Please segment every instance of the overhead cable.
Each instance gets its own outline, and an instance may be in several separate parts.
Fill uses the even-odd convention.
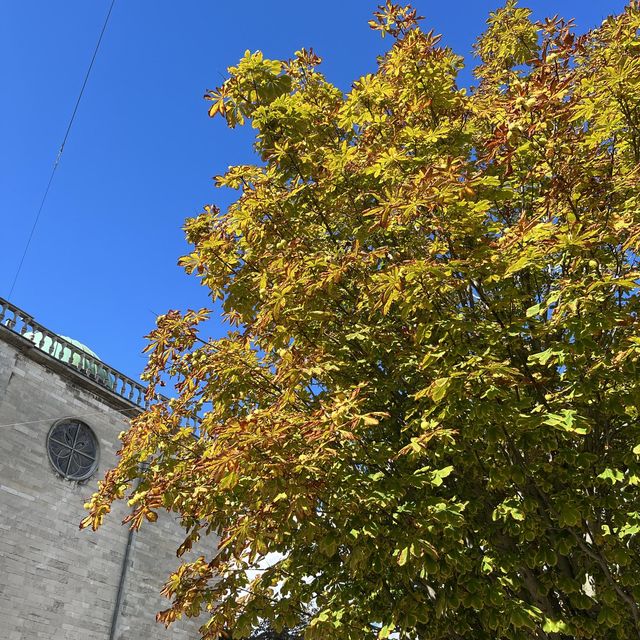
[[[10,300],[22,268],[48,195],[53,180],[73,124],[93,67],[116,0],[112,0],[95,47],[89,66],[86,73],[70,119],[61,145],[59,149],[51,171],[50,176],[36,215],[22,255],[17,268],[8,294],[7,299]]]

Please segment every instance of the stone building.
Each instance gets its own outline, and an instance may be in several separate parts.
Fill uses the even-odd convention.
[[[180,541],[180,529],[167,513],[160,514],[158,522],[134,534],[120,524],[127,511],[127,503],[119,503],[98,533],[78,530],[85,513],[82,505],[94,490],[95,483],[116,461],[117,435],[127,427],[127,419],[144,408],[144,387],[107,365],[81,344],[50,332],[21,310],[0,298],[0,639],[5,640],[185,640],[198,638],[198,624],[191,620],[180,621],[168,631],[155,622],[155,613],[169,605],[159,594],[163,582],[177,564],[174,552]]]

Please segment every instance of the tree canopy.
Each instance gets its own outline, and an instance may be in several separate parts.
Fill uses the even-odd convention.
[[[273,627],[270,623],[263,621],[256,630],[255,629],[249,638],[249,640],[301,640],[301,636],[294,630],[286,628],[278,632]]]
[[[618,640],[640,637],[640,362],[638,253],[640,242],[640,7],[636,1],[584,35],[558,16],[535,24],[530,11],[509,0],[490,19],[476,46],[475,88],[461,88],[456,78],[464,60],[421,27],[415,10],[388,2],[375,13],[370,26],[391,40],[374,73],[363,76],[346,95],[321,74],[316,53],[303,49],[286,62],[247,52],[218,89],[207,92],[211,116],[255,128],[256,164],[230,167],[216,184],[238,190],[237,199],[224,212],[211,205],[185,225],[193,251],[179,262],[211,292],[211,309],[163,314],[149,337],[147,379],[153,403],[122,436],[121,458],[91,499],[83,526],[98,527],[115,499],[130,498],[132,527],[155,519],[162,508],[178,515],[186,535],[177,555],[200,548],[205,534],[220,534],[219,551],[182,562],[163,590],[173,603],[158,618],[168,624],[181,615],[207,614],[202,637],[215,638],[226,628],[238,639],[270,620],[277,629],[302,623],[305,639],[503,639],[592,638]],[[215,304],[221,304],[230,330],[223,339],[209,339],[204,328]],[[169,401],[154,395],[166,379],[177,383]]]

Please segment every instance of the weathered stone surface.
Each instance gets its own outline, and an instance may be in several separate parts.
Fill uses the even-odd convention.
[[[119,504],[98,533],[79,530],[78,525],[85,514],[83,504],[94,489],[95,483],[116,460],[117,434],[126,428],[126,416],[136,412],[132,405],[118,404],[89,385],[80,385],[58,365],[48,367],[45,359],[31,357],[30,350],[3,338],[7,329],[0,328],[0,505],[0,637],[9,640],[109,640],[129,530],[119,523],[126,514],[126,504]],[[198,623],[190,620],[182,621],[167,631],[155,622],[155,613],[169,604],[158,594],[166,577],[177,564],[174,552],[180,540],[178,527],[168,514],[153,525],[146,526],[134,537],[125,577],[123,596],[114,637],[119,640],[196,639]],[[48,431],[57,420],[66,417],[77,418],[89,425],[99,440],[100,456],[98,471],[90,480],[81,484],[67,481],[56,475],[47,457],[46,440]]]

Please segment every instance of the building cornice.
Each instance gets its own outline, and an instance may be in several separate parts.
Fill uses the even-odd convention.
[[[1,297],[0,299],[0,339],[14,346],[20,353],[70,381],[75,385],[94,394],[111,407],[119,411],[126,410],[135,415],[135,409],[141,412],[149,405],[145,387],[64,338],[56,334],[34,320],[30,315]]]

